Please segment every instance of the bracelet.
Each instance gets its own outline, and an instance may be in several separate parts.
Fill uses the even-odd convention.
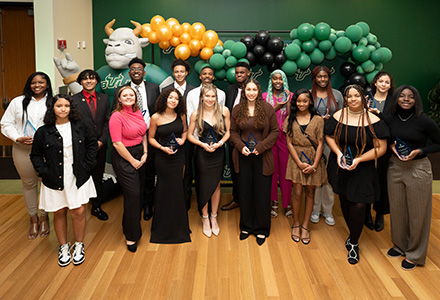
[[[220,140],[218,143],[221,144],[222,147],[224,145],[223,141]]]
[[[149,152],[147,151],[142,152],[145,154],[146,154]]]
[[[316,171],[317,173],[317,168],[316,170],[312,165],[312,167],[315,173]]]
[[[162,150],[163,146],[161,144],[159,150]]]

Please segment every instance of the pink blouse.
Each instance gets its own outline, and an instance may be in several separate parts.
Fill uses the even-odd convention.
[[[112,141],[113,142],[121,142],[126,147],[134,146],[140,144],[142,141],[147,129],[147,125],[145,122],[141,112],[139,111],[133,112],[131,107],[124,107],[123,111],[113,113],[109,121],[109,129]]]

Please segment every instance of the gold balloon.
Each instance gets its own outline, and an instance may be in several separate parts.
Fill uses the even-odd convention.
[[[184,60],[188,59],[191,53],[191,51],[188,45],[186,44],[179,44],[175,49],[174,53],[176,58],[180,58],[180,59]]]
[[[171,46],[175,47],[179,45],[181,42],[179,38],[180,37],[173,36],[170,40],[169,42]]]
[[[185,32],[180,35],[180,39],[181,43],[188,44],[191,40],[191,35],[187,32]]]
[[[167,19],[165,23],[166,23],[167,26],[171,29],[174,25],[179,24],[178,20],[174,18],[171,18]]]
[[[165,24],[165,21],[163,17],[159,15],[157,15],[151,18],[150,22],[152,30],[156,31],[158,30],[160,26]]]
[[[191,57],[197,57],[199,55],[200,51],[191,51],[191,55],[190,53]]]
[[[179,37],[184,31],[183,26],[179,24],[174,24],[176,25],[172,26],[172,31],[174,36]]]
[[[155,44],[159,42],[160,41],[157,35],[157,32],[155,31],[151,31],[149,35],[149,39],[150,43]]]
[[[168,49],[170,46],[170,42],[168,41],[161,41],[158,43],[160,48],[164,50]]]
[[[195,52],[200,50],[201,49],[201,45],[200,41],[196,39],[192,39],[188,44],[192,52]]]
[[[150,24],[148,23],[146,23],[142,25],[141,30],[141,34],[140,32],[141,37],[146,38],[148,38],[149,34],[152,30]]]
[[[216,45],[218,41],[218,35],[215,31],[211,30],[207,30],[203,35],[203,40],[205,47],[214,48]]]
[[[186,22],[182,24],[182,25],[184,32],[188,32],[189,33],[191,28],[191,24],[190,24]]]
[[[159,27],[159,30],[157,30],[157,35],[160,41],[169,41],[173,35],[172,32],[172,31],[168,26],[164,25],[163,25]]]
[[[203,35],[205,32],[205,27],[202,23],[198,22],[195,22],[192,26],[190,30],[191,37],[194,39],[202,40],[203,36]]]
[[[204,60],[208,60],[213,54],[213,49],[206,47],[202,49],[200,53],[200,58]]]
[[[217,46],[218,45],[223,46],[223,42],[219,39],[216,45]]]

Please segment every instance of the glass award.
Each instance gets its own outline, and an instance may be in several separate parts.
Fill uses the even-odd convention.
[[[208,133],[205,139],[205,143],[206,143],[211,146],[216,143],[217,143],[217,140],[214,133],[212,128],[210,128]]]
[[[397,136],[396,139],[396,143],[395,145],[396,151],[400,157],[407,157],[411,152],[411,148],[405,143],[400,139]]]
[[[317,106],[317,111],[319,115],[323,117],[327,115],[328,113],[328,111],[326,103],[325,103],[323,98],[318,98],[320,99]]]
[[[168,147],[174,152],[178,150],[179,145],[174,134],[175,133],[172,133],[168,141],[167,146]]]
[[[311,161],[304,152],[305,151],[301,151],[300,160],[302,162],[307,164],[312,165]]]
[[[24,128],[24,136],[27,137],[33,137],[36,131],[36,129],[33,125],[28,119],[27,121]]]
[[[350,147],[348,147],[345,151],[342,157],[341,158],[341,165],[344,165],[348,167],[352,165],[353,163],[353,158],[352,153]],[[345,163],[344,161],[345,159]]]
[[[252,133],[253,132],[251,132],[246,143],[246,147],[248,148],[250,152],[253,152],[257,145],[257,143]]]
[[[368,107],[373,109],[376,108],[377,104],[375,99],[374,98],[374,97],[370,91],[370,93],[368,97]]]
[[[288,96],[284,88],[285,87],[282,87],[280,92],[276,100],[278,104],[279,103],[286,103],[288,100]]]

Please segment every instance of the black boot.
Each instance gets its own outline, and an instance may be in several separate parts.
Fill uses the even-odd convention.
[[[374,226],[372,218],[371,211],[369,210],[367,210],[365,216],[365,218],[364,223],[367,228],[371,230],[374,230]]]
[[[375,226],[374,226],[376,231],[378,232],[384,229],[384,218],[383,214],[377,213],[376,212]]]

